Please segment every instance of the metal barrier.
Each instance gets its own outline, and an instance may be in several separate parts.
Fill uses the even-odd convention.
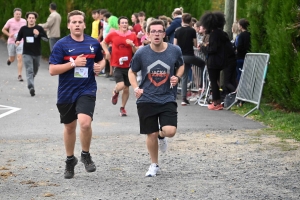
[[[254,108],[244,115],[244,117],[245,117],[257,109],[263,114],[263,112],[260,108],[260,103],[267,70],[270,55],[269,54],[259,53],[248,53],[245,58],[243,66],[243,68],[240,80],[237,88],[237,92],[235,100],[227,109],[227,110],[231,108],[232,106],[238,102],[238,100],[252,103],[257,105]]]

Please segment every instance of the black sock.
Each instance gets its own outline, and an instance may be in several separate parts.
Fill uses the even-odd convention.
[[[74,159],[74,155],[70,156],[67,156],[67,160],[71,160]]]
[[[87,152],[82,150],[81,154],[89,154],[89,151],[87,151]]]
[[[166,137],[161,137],[159,133],[158,135],[158,139],[164,139]]]

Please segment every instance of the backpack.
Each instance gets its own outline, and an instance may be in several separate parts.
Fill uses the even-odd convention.
[[[233,104],[235,100],[236,96],[236,92],[232,92],[232,93],[227,94],[224,99],[224,108],[226,108]]]

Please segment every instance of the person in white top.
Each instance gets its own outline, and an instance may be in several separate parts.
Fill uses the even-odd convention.
[[[23,81],[22,76],[22,67],[23,63],[22,60],[23,44],[23,40],[21,41],[19,46],[16,46],[15,43],[16,38],[21,27],[27,25],[27,23],[25,19],[21,18],[22,14],[22,10],[19,8],[15,8],[13,11],[14,17],[8,20],[2,29],[2,32],[7,36],[8,36],[7,46],[8,52],[9,57],[7,61],[7,65],[10,65],[15,59],[15,57],[17,54],[18,78],[19,81]]]

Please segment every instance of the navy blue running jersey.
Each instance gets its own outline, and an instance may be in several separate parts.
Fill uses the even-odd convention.
[[[86,57],[87,61],[86,66],[81,66],[81,70],[82,69],[87,72],[87,77],[80,77],[80,75],[76,74],[79,68],[76,67],[64,73],[59,75],[58,96],[57,104],[74,103],[79,97],[83,95],[87,95],[96,96],[97,86],[93,69],[95,63],[99,62],[103,59],[102,50],[101,46],[97,40],[87,35],[84,35],[84,41],[80,42],[73,40],[70,35],[69,35],[59,40],[54,46],[53,50],[50,56],[49,61],[50,64],[62,64],[70,62],[70,58],[76,59],[76,57],[82,54]],[[75,74],[75,68],[77,69]]]

